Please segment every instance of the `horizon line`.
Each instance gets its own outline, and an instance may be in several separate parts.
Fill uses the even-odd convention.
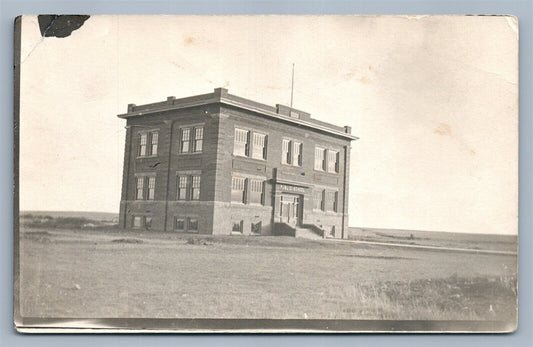
[[[380,227],[354,226],[350,225],[349,224],[348,228],[362,229],[377,230],[392,230],[396,231],[417,232],[445,233],[465,234],[478,235],[493,235],[514,236],[518,236],[518,232],[510,234],[508,233],[494,233],[486,232],[482,233],[470,232],[450,231],[442,230],[436,230],[414,229],[398,228]],[[57,210],[18,210],[19,215],[23,213],[37,212],[42,213],[50,212],[55,213],[67,212],[70,213],[99,213],[114,214],[119,215],[119,212],[95,211],[91,211]]]

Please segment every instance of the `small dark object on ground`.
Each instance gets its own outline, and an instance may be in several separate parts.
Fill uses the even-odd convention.
[[[117,243],[123,243],[138,244],[143,243],[143,240],[137,239],[127,238],[124,238],[120,239],[115,239],[110,242]]]
[[[208,243],[206,240],[198,238],[188,238],[186,242],[186,244],[195,245],[212,245],[212,243]]]

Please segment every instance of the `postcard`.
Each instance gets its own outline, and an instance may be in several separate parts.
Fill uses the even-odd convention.
[[[34,15],[15,19],[15,203],[14,324],[18,332],[134,332],[275,333],[344,332],[505,333],[517,329],[518,175],[518,24],[516,16],[413,15],[383,16],[329,15],[210,16]]]

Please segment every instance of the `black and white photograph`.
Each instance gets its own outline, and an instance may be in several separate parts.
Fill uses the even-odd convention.
[[[211,15],[25,15],[15,19],[15,150],[16,156],[15,215],[14,324],[19,332],[213,332],[276,333],[343,332],[510,333],[518,325],[518,22],[515,16],[413,15]]]

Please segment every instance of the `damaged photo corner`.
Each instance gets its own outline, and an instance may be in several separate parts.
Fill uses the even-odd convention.
[[[15,174],[14,322],[18,332],[243,332],[247,333],[312,332],[341,332],[509,333],[517,327],[518,175],[518,21],[514,16],[361,16],[349,15],[295,16],[201,16],[42,15],[17,17],[15,24]]]

